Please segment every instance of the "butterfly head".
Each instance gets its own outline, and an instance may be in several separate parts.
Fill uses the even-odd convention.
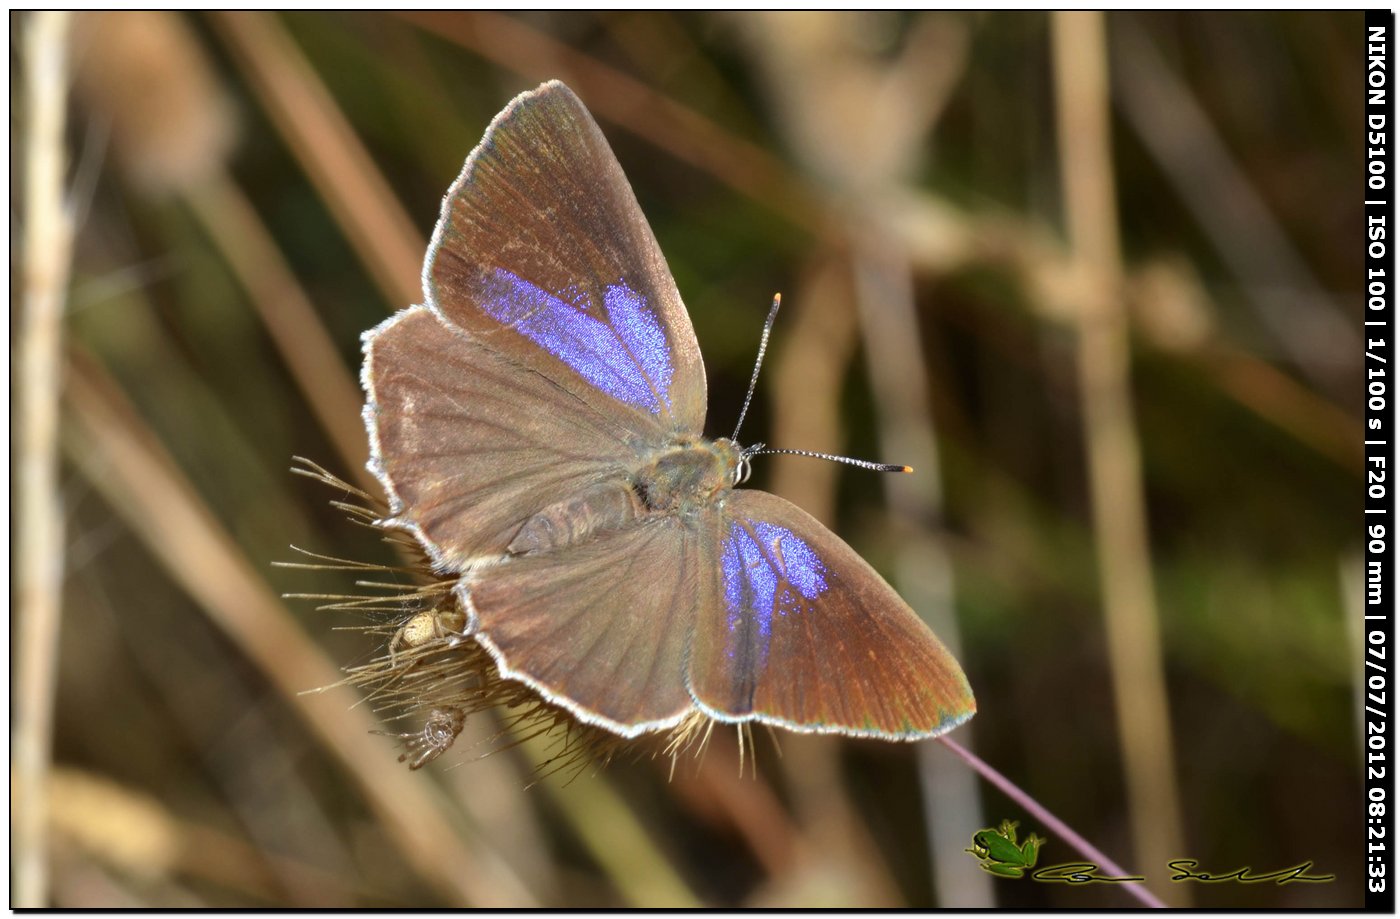
[[[724,489],[734,488],[747,482],[752,472],[751,457],[757,452],[763,449],[764,444],[758,444],[748,447],[743,447],[733,439],[721,437],[707,444],[707,448],[717,459],[722,470],[721,481]]]

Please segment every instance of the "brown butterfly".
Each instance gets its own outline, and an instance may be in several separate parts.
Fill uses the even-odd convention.
[[[554,81],[517,97],[496,117],[445,199],[422,274],[427,303],[400,312],[365,335],[365,419],[372,447],[370,466],[387,491],[393,515],[383,523],[413,532],[440,573],[459,577],[455,593],[467,618],[463,632],[490,652],[504,677],[522,682],[584,721],[626,737],[674,727],[697,711],[723,722],[755,721],[799,731],[914,740],[944,733],[973,715],[976,703],[955,659],[886,582],[844,542],[797,506],[763,491],[739,489],[755,449],[703,435],[708,390],[693,328],[661,252],[614,155],[587,109],[565,85]]]

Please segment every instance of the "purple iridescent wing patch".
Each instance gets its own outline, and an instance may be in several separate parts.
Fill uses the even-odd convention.
[[[813,601],[827,590],[826,566],[809,545],[786,528],[759,520],[731,521],[722,550],[722,568],[728,632],[726,654],[731,658],[747,652],[754,655],[754,664],[760,668],[766,665],[774,618],[802,613],[805,601]]]
[[[588,293],[576,289],[553,294],[499,267],[487,281],[481,306],[493,319],[516,330],[575,370],[592,385],[616,399],[658,415],[670,407],[670,390],[673,373],[670,350],[663,329],[644,298],[621,281],[606,287],[604,301],[608,322],[593,317],[594,308]]]
[[[425,304],[446,323],[566,392],[629,450],[639,442],[682,432],[702,433],[707,395],[703,365],[690,320],[654,237],[603,134],[579,100],[559,82],[518,97],[494,121],[448,193],[424,266]]]

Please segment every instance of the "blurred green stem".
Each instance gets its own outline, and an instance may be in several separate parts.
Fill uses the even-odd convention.
[[[14,908],[43,908],[47,901],[48,788],[63,580],[63,534],[57,459],[58,404],[61,379],[62,318],[70,267],[72,227],[64,202],[64,133],[67,78],[66,49],[71,16],[64,12],[44,11],[31,14],[25,22],[23,57],[25,92],[25,192],[23,259],[24,314],[21,321],[18,392],[16,575],[19,620],[15,691],[14,786]]]
[[[549,795],[552,803],[566,813],[570,827],[632,908],[657,909],[692,909],[704,906],[665,856],[652,841],[646,829],[637,819],[623,799],[602,776],[595,775],[584,781],[572,781],[555,776],[546,777],[539,786]],[[557,753],[549,737],[534,733],[524,739],[522,745],[528,756],[538,762],[549,762]]]

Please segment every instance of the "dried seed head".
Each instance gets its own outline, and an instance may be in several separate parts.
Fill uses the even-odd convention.
[[[503,726],[495,738],[504,747],[546,734],[553,744],[549,758],[536,770],[540,776],[593,763],[605,763],[621,751],[676,757],[685,752],[700,752],[713,722],[700,714],[652,740],[627,740],[582,723],[566,710],[549,704],[526,685],[502,678],[492,657],[467,631],[468,622],[452,591],[457,579],[436,574],[414,540],[397,530],[384,530],[376,523],[389,514],[381,502],[310,461],[299,458],[293,472],[322,482],[360,502],[332,501],[354,523],[380,529],[406,560],[401,566],[346,560],[298,550],[311,561],[281,564],[285,567],[356,572],[356,594],[292,596],[320,601],[319,609],[352,612],[370,619],[361,629],[384,640],[384,651],[366,664],[347,668],[344,682],[359,688],[387,719],[409,719],[411,730],[379,732],[405,745],[400,760],[417,770],[447,752],[462,731],[468,717],[495,709]]]

